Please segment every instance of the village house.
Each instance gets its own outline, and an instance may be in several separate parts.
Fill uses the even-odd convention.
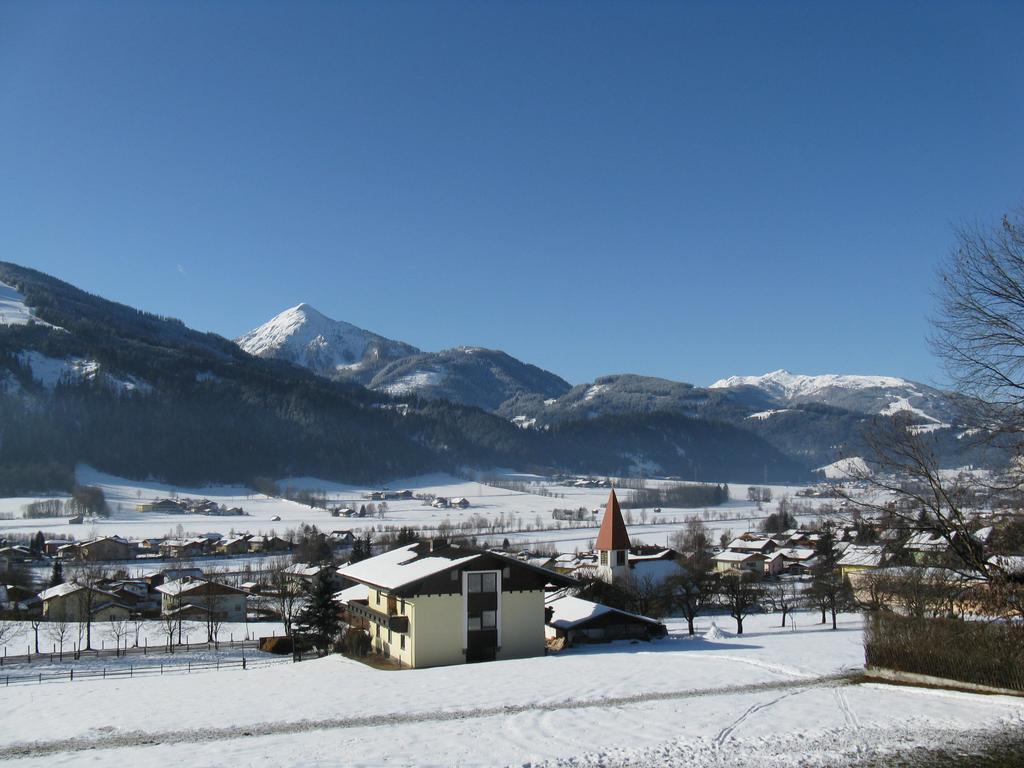
[[[161,594],[161,616],[179,616],[185,619],[204,619],[211,615],[217,619],[225,621],[244,621],[246,617],[246,609],[247,593],[243,590],[211,580],[187,576],[187,577],[163,583],[155,590]]]
[[[319,578],[323,573],[327,573],[332,583],[337,584],[338,580],[336,570],[332,566],[320,564],[294,563],[283,570],[284,575],[293,581],[305,584],[310,584]]]
[[[327,536],[327,542],[335,549],[349,549],[353,547],[356,538],[353,530],[333,530]]]
[[[766,575],[776,575],[782,572],[801,574],[808,573],[813,566],[817,555],[817,550],[813,548],[799,547],[785,547],[772,552],[766,564]],[[778,563],[778,567],[769,569],[769,563]]]
[[[9,611],[24,610],[37,596],[33,590],[18,585],[0,584],[0,611]]]
[[[70,539],[46,539],[44,543],[44,547],[43,549],[44,553],[50,556],[56,556],[60,548],[73,543]]]
[[[168,582],[180,579],[189,578],[199,579],[203,577],[203,572],[200,568],[192,567],[174,567],[148,573],[142,578],[150,591],[154,591],[161,585]]]
[[[104,537],[82,543],[79,547],[79,559],[92,562],[99,561],[130,560],[135,558],[136,551],[136,545],[118,537]]]
[[[735,571],[744,571],[759,576],[764,575],[765,569],[764,565],[769,557],[756,551],[744,552],[727,550],[716,554],[712,558],[717,572],[724,573]]]
[[[249,552],[249,536],[244,535],[226,538],[219,541],[216,546],[216,551],[221,554],[228,555],[235,555],[244,554]]]
[[[173,559],[188,559],[203,556],[209,551],[210,545],[207,539],[200,537],[189,539],[167,539],[160,544],[160,553],[162,557]]]
[[[286,552],[292,549],[292,543],[277,536],[264,537],[255,537],[250,540],[250,552]]]
[[[918,531],[910,536],[904,545],[904,549],[910,552],[915,562],[922,563],[926,562],[930,559],[945,554],[950,548],[949,541],[938,533],[933,531]]]
[[[885,561],[884,547],[880,545],[852,545],[847,548],[838,562],[843,580],[849,580],[852,574],[880,567]]]
[[[604,642],[621,639],[637,639],[648,640],[666,635],[666,629],[663,624],[653,619],[575,597],[563,592],[555,592],[545,600],[547,612],[547,637],[562,639],[567,646],[581,643]]]
[[[91,621],[102,621],[114,618],[128,618],[131,612],[130,607],[126,605],[115,595],[107,591],[70,582],[58,585],[43,591],[38,595],[42,602],[42,612],[47,621],[83,622],[91,614]]]
[[[419,542],[343,567],[337,572],[347,581],[366,587],[365,597],[351,597],[341,602],[345,614],[356,618],[369,629],[374,649],[406,667],[427,667],[542,655],[545,650],[545,586],[550,583],[566,586],[576,583],[571,579],[498,554],[452,546],[439,542]],[[353,593],[343,589],[342,595]]]
[[[778,548],[778,544],[770,537],[763,535],[747,532],[734,539],[726,546],[726,550],[741,553],[755,553],[766,556],[770,554]]]
[[[158,499],[153,502],[138,504],[136,506],[136,511],[142,513],[167,514],[186,514],[188,509],[177,501],[170,499]]]

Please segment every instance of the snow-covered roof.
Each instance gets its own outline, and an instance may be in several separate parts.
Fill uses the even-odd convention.
[[[47,589],[39,593],[39,597],[45,601],[53,598],[65,596],[84,588],[81,585],[69,582],[57,585]]]
[[[369,587],[364,584],[357,584],[349,587],[334,594],[334,600],[342,604],[347,604],[352,601],[369,600]]]
[[[714,555],[712,559],[719,562],[744,562],[754,558],[765,558],[758,552],[747,552],[725,551],[718,554]]]
[[[474,553],[458,558],[453,558],[435,555],[420,556],[417,550],[418,544],[414,543],[338,569],[339,575],[354,581],[371,584],[386,589],[395,589],[471,561],[479,557],[480,553]]]
[[[927,531],[921,531],[913,535],[906,541],[905,548],[909,550],[930,551],[943,551],[948,548],[949,544],[941,535]]]
[[[854,545],[849,547],[838,562],[839,567],[846,566],[877,567],[882,563],[884,555],[884,551],[883,547],[874,545],[864,545],[862,546]]]
[[[745,538],[741,537],[735,539],[727,545],[727,549],[738,551],[759,552],[767,546],[771,545],[775,542],[768,538]]]
[[[325,565],[312,565],[305,563],[296,563],[284,569],[285,573],[295,576],[307,577],[312,578],[318,576],[321,572],[330,567]]]
[[[987,562],[1011,574],[1017,575],[1024,574],[1024,556],[1020,555],[994,555],[989,558]]]
[[[548,623],[552,626],[559,628],[569,628],[589,619],[602,615],[612,610],[610,607],[568,595],[560,595],[546,600],[546,605],[553,609],[552,618]]]
[[[987,543],[991,537],[994,530],[993,526],[987,526],[975,531],[972,535],[975,540],[981,543]]]
[[[647,560],[657,560],[666,559],[666,556],[672,551],[668,549],[664,549],[652,554],[629,554],[628,559],[631,562]]]
[[[244,594],[244,590],[237,589],[231,586],[208,580],[190,577],[184,578],[164,583],[156,588],[156,591],[169,595],[174,595],[185,594],[210,587],[215,587],[222,591],[236,592],[240,594]]]
[[[636,614],[626,612],[602,604],[596,603],[562,593],[556,593],[546,599],[545,604],[552,609],[552,618],[547,622],[550,626],[560,629],[569,629],[596,617],[609,613],[614,613],[654,624],[659,624],[656,620]]]
[[[786,548],[775,551],[774,555],[780,555],[788,560],[805,561],[813,558],[816,554],[816,550],[811,548]]]

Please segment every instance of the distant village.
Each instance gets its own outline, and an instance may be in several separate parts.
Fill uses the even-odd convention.
[[[373,655],[398,667],[418,667],[539,655],[580,643],[655,639],[666,633],[661,617],[683,613],[691,622],[700,612],[722,611],[741,634],[743,617],[757,611],[782,611],[818,608],[824,622],[828,613],[867,605],[879,598],[874,574],[949,573],[956,542],[927,527],[864,517],[847,526],[747,531],[712,541],[696,516],[664,547],[632,543],[615,489],[611,489],[604,510],[573,510],[577,516],[601,520],[592,551],[553,554],[529,549],[477,547],[473,542],[422,536],[404,527],[395,538],[380,543],[354,529],[322,531],[310,525],[292,536],[208,533],[188,538],[158,537],[132,542],[113,535],[82,541],[36,536],[29,545],[9,544],[0,548],[0,566],[7,574],[24,567],[49,568],[49,584],[41,590],[26,582],[1,585],[0,611],[19,620],[92,627],[147,619],[164,623],[169,646],[196,632],[214,643],[220,623],[275,621],[298,641],[302,613],[322,592],[348,652]],[[1019,522],[1015,516],[990,513],[979,518],[969,545],[1024,580],[1024,557],[994,551],[995,532]],[[224,514],[223,508],[205,500],[158,499],[136,506],[137,513]],[[334,518],[366,516],[375,504],[414,498],[412,491],[369,493],[367,503],[327,509]],[[466,498],[424,497],[433,507],[469,507]],[[765,520],[766,529],[796,522],[784,509]],[[74,634],[74,651],[90,647],[89,629]],[[258,555],[230,568],[230,557]],[[759,501],[765,489],[750,488]]]

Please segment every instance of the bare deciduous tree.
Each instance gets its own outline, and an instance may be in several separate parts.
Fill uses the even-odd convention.
[[[275,611],[280,617],[284,626],[285,635],[291,637],[292,627],[297,611],[302,591],[294,578],[286,570],[291,564],[287,558],[278,558],[271,566],[269,574],[270,592],[268,597]]]
[[[942,360],[962,393],[975,397],[984,405],[992,428],[1021,432],[1024,401],[1024,207],[993,227],[976,226],[959,228],[956,233],[956,249],[947,263],[940,271],[939,312],[933,320],[932,348]]]
[[[110,617],[107,622],[106,631],[107,636],[114,642],[115,648],[115,655],[120,656],[122,645],[129,634],[131,629],[131,624],[130,619],[126,616],[119,616],[115,614]]]
[[[56,645],[62,658],[65,643],[70,637],[72,627],[72,623],[62,614],[55,618],[51,618],[47,623],[47,633]]]
[[[736,621],[737,629],[737,635],[743,635],[743,619],[756,609],[763,593],[763,587],[752,574],[745,572],[725,573],[718,579],[717,592],[719,602],[729,611],[729,615]]]

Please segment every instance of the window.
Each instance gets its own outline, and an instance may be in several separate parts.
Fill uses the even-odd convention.
[[[483,610],[481,616],[481,625],[483,629],[494,629],[496,626],[496,611],[492,610]]]
[[[467,574],[467,588],[470,593],[488,593],[497,591],[497,573],[491,572],[476,572]]]
[[[617,560],[617,565],[620,566],[626,565],[626,552],[622,550],[616,552]]]
[[[405,650],[406,644],[406,638],[404,634],[400,636],[400,648],[401,650]]]
[[[454,570],[452,571],[451,572],[451,580],[456,581],[459,579],[459,572],[455,570]]]
[[[600,553],[600,563],[603,567],[608,565],[608,552],[602,550]]]
[[[475,616],[471,616],[467,618],[467,630],[472,631],[480,630],[482,627],[481,617]]]

